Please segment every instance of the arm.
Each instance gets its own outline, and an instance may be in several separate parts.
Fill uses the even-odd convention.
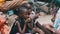
[[[47,24],[43,26],[45,27],[45,28],[50,31],[54,33],[56,32],[56,30],[53,25],[54,24]]]
[[[26,29],[26,24],[24,24],[23,31],[22,29],[21,34],[24,34]]]
[[[24,34],[26,29],[26,23],[25,23],[22,31],[20,25],[17,21],[17,25],[18,27],[19,33]]]
[[[18,21],[16,22],[18,27],[19,32],[20,34],[21,30],[20,23]]]
[[[36,25],[38,28],[43,30],[45,34],[53,34],[51,32],[47,30],[47,29],[37,22]]]

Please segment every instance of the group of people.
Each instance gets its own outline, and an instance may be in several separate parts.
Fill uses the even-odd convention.
[[[19,5],[20,2],[19,0],[15,2],[15,1],[13,0],[15,3],[10,4],[10,6],[7,5],[6,6],[8,6],[8,7],[6,7],[4,8],[4,6],[5,4],[3,4],[0,6],[1,8],[0,8],[1,10],[0,10],[0,32],[1,34],[35,34],[38,33],[38,34],[60,34],[60,32],[56,30],[55,27],[53,26],[53,24],[46,24],[46,25],[42,25],[36,20],[40,15],[39,13],[36,14],[34,11],[34,9],[32,8],[33,3],[30,2],[22,3],[21,5]],[[15,7],[15,9],[14,8],[12,9],[11,7]],[[9,10],[9,6],[11,9]],[[23,0],[21,0],[21,3]],[[17,6],[14,6],[14,5],[17,5]],[[18,1],[19,1],[19,2]],[[17,3],[18,2],[18,3]],[[13,5],[12,4],[13,4]],[[12,6],[11,6],[12,5]],[[19,6],[18,5],[19,5]],[[11,6],[11,7],[10,6]],[[7,9],[6,9],[7,8]],[[3,10],[2,9],[3,9]],[[5,10],[5,11],[4,11]]]

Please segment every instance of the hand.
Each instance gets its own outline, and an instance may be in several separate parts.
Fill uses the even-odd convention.
[[[56,30],[52,24],[48,24],[44,25],[45,28],[53,32],[54,34],[56,31]]]
[[[31,20],[31,18],[27,18],[29,19],[26,19],[25,23],[29,23]]]

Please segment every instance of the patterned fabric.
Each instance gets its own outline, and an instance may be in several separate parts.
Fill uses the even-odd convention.
[[[0,15],[0,28],[1,34],[9,34],[10,32],[10,28],[4,23],[6,23],[6,19],[1,17]]]
[[[4,24],[1,28],[1,33],[4,34],[9,34],[10,32],[10,28],[6,25]]]

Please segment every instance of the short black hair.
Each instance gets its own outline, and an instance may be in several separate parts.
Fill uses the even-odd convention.
[[[15,10],[14,14],[18,15],[22,14],[24,10],[28,10],[28,9],[24,7],[20,7],[16,9]]]

